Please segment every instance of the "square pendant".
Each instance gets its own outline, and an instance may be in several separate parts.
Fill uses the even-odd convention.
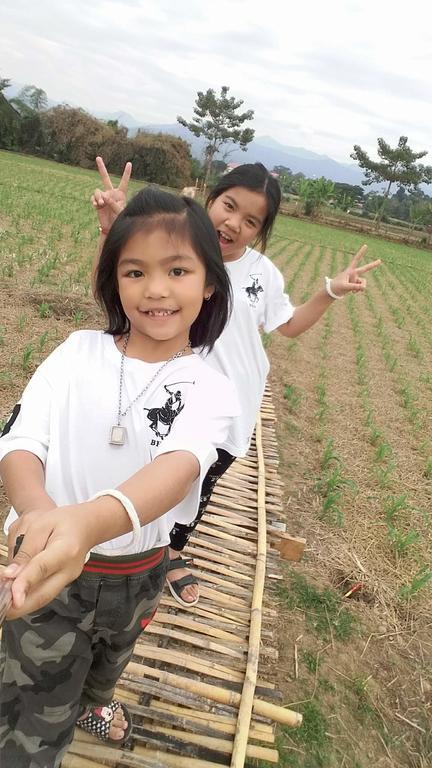
[[[113,445],[123,445],[125,444],[127,432],[126,428],[120,425],[112,426],[110,433],[110,438],[109,443]]]

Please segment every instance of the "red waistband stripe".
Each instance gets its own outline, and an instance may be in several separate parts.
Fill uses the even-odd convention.
[[[155,553],[150,556],[134,561],[121,561],[121,558],[115,559],[111,561],[94,559],[90,558],[83,568],[83,572],[97,573],[113,575],[130,575],[140,573],[148,570],[160,564],[164,558],[166,549],[163,547]]]

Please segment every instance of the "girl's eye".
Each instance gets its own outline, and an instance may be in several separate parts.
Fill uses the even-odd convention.
[[[256,228],[257,226],[256,222],[253,220],[248,219],[246,223],[247,223],[249,227],[251,227]]]
[[[143,274],[142,271],[138,270],[131,270],[126,273],[126,277],[137,278],[142,277]]]
[[[174,277],[179,277],[185,274],[185,269],[178,267],[174,267],[176,268],[172,268],[171,273]]]
[[[228,201],[224,201],[224,203],[225,207],[229,209],[230,210],[234,209],[233,208],[233,205]]]

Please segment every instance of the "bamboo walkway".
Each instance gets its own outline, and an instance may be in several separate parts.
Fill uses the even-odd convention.
[[[185,610],[165,591],[156,615],[136,645],[134,656],[117,685],[117,697],[126,703],[134,719],[133,739],[129,748],[115,749],[78,730],[61,768],[98,768],[102,766],[144,768],[240,768],[245,765],[259,765],[261,761],[277,764],[279,757],[274,745],[275,722],[295,727],[301,723],[301,715],[280,706],[280,696],[266,677],[278,658],[272,627],[276,614],[271,602],[271,580],[280,578],[279,552],[271,547],[269,542],[283,526],[280,522],[282,510],[282,485],[277,473],[278,461],[274,427],[275,417],[270,394],[267,390],[256,430],[256,437],[246,458],[235,462],[216,487],[207,511],[184,553],[195,561],[192,570],[199,577],[201,598],[197,606]]]

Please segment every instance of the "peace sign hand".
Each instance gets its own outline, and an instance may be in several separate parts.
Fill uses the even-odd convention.
[[[132,170],[132,165],[130,161],[126,163],[118,188],[114,188],[102,157],[97,156],[96,161],[97,167],[103,183],[103,190],[97,188],[91,197],[91,202],[97,213],[102,234],[106,235],[117,217],[126,206],[126,202],[128,185]]]
[[[331,280],[331,289],[336,296],[341,297],[351,292],[356,293],[364,291],[366,287],[366,279],[362,276],[382,263],[380,259],[370,262],[362,266],[357,266],[366,253],[368,247],[364,244],[357,252],[348,267]]]

